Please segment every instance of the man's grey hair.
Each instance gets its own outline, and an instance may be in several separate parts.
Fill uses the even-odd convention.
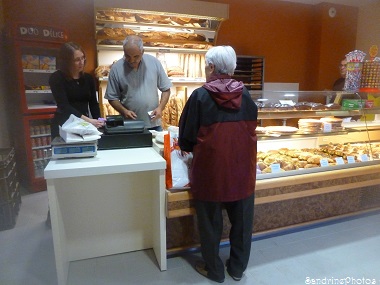
[[[139,49],[142,52],[144,48],[143,46],[143,42],[141,38],[135,35],[130,35],[125,38],[123,42],[123,48],[124,48],[129,45],[136,45]]]
[[[206,63],[207,65],[212,64],[215,66],[215,73],[218,74],[227,74],[232,76],[233,75],[236,68],[236,63],[237,59],[236,54],[234,50],[231,46],[215,46],[208,50],[205,56]]]

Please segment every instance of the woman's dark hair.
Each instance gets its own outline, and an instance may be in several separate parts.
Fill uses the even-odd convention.
[[[67,42],[62,45],[60,49],[59,56],[59,64],[60,70],[64,73],[67,78],[72,78],[71,69],[72,64],[73,66],[74,56],[74,52],[77,50],[81,51],[84,55],[85,59],[86,57],[85,53],[81,46],[73,42]],[[81,72],[80,76],[82,76],[84,72]]]

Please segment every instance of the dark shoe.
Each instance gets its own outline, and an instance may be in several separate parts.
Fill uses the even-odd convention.
[[[230,266],[229,265],[230,261],[231,260],[227,259],[226,264],[226,268],[227,272],[234,281],[240,281],[242,278],[242,276],[240,277],[233,275],[230,270]]]
[[[195,268],[196,271],[203,276],[211,280],[219,283],[223,283],[224,282],[224,278],[222,279],[216,279],[209,276],[208,275],[208,271],[207,271],[205,263],[202,261],[200,261],[196,263]]]

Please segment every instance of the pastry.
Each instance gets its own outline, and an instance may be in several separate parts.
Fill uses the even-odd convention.
[[[314,155],[310,156],[307,160],[308,164],[320,164],[320,160],[322,159],[322,156],[318,155]]]
[[[257,165],[261,171],[265,169],[267,166],[265,163],[260,161],[260,162],[257,163]]]
[[[109,37],[116,37],[116,34],[112,28],[104,28],[100,30],[96,33],[99,35],[103,35]]]
[[[306,168],[315,168],[320,166],[317,164],[307,164],[303,167]]]
[[[307,166],[307,161],[298,161],[296,165],[300,168],[305,168],[306,164]]]
[[[161,21],[160,20],[163,18],[159,15],[149,14],[135,14],[135,18],[137,22],[149,23]]]
[[[298,157],[300,161],[301,160],[307,161],[309,157],[310,158],[312,155],[313,157],[313,154],[309,152],[301,152]]]

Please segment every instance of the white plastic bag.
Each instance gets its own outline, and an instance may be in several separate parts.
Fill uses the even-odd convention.
[[[75,115],[71,114],[69,118],[62,126],[62,130],[68,133],[71,133],[81,135],[81,136],[86,135],[101,135],[102,133],[98,131],[96,127],[90,123],[82,119],[75,116]]]
[[[166,185],[167,189],[173,188],[184,187],[188,187],[190,182],[189,175],[189,171],[193,157],[192,153],[189,153],[181,151],[178,145],[178,127],[170,126],[168,129],[168,133],[165,137],[164,142],[164,156],[167,162],[166,177]]]

